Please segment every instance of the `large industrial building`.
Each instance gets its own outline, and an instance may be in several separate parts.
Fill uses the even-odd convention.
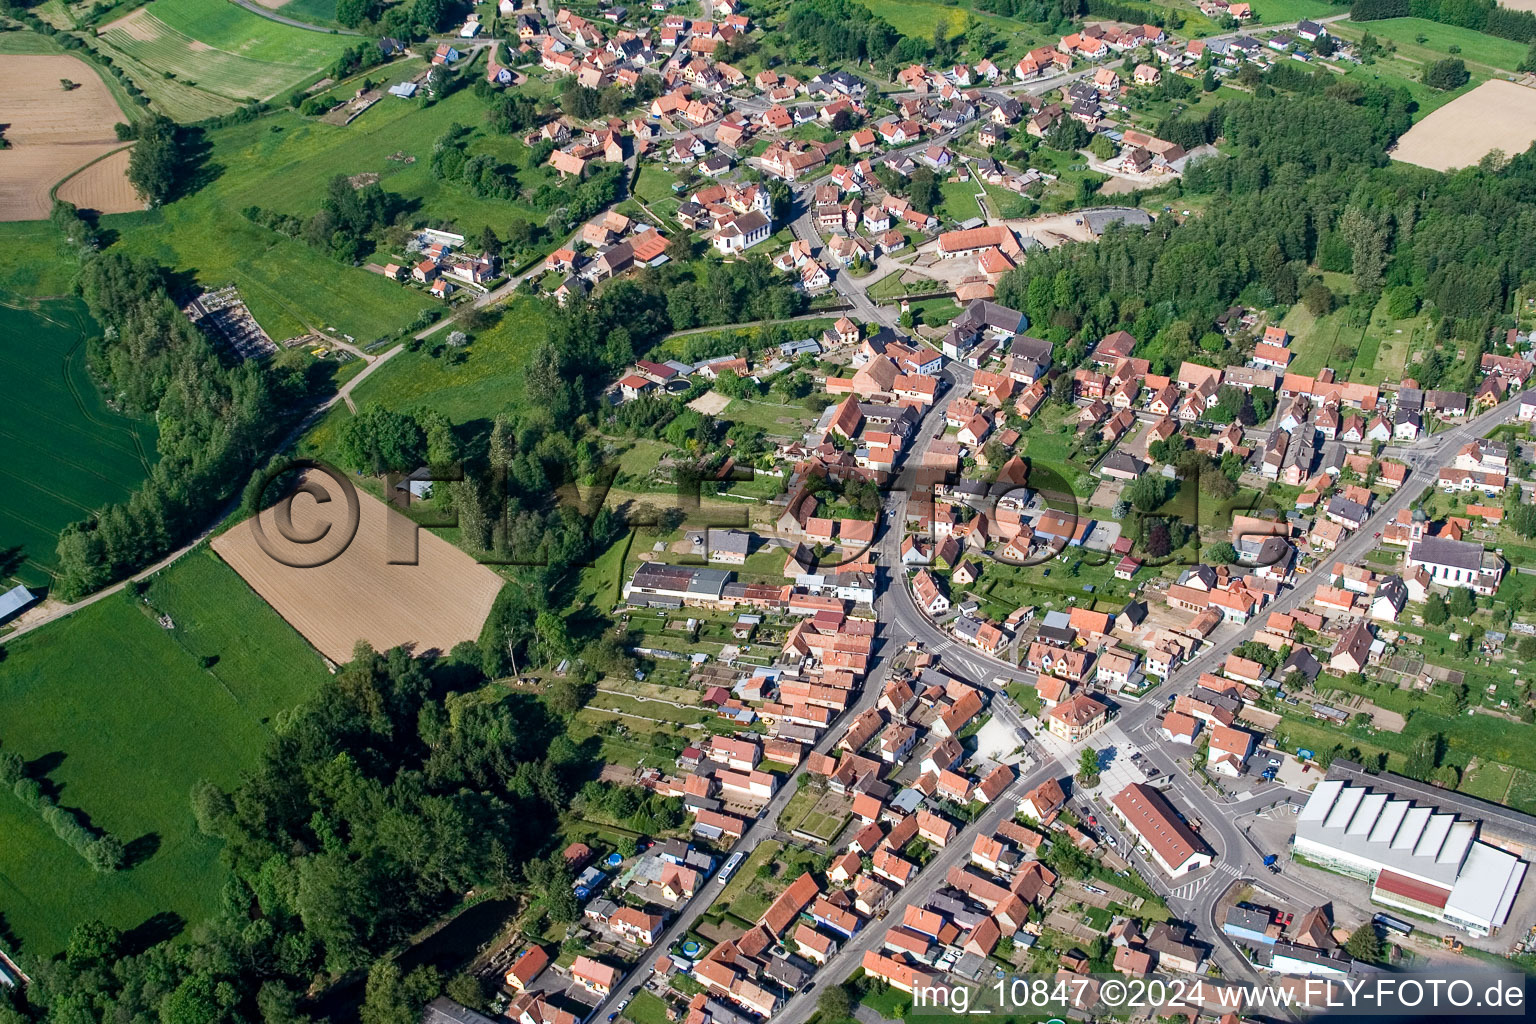
[[[1523,848],[1500,832],[1497,845],[1481,840],[1479,807],[1460,797],[1394,775],[1368,776],[1356,764],[1339,761],[1315,788],[1297,818],[1295,853],[1325,867],[1373,882],[1372,897],[1377,902],[1441,921],[1475,936],[1491,934],[1506,922],[1528,865],[1506,847]],[[1511,812],[1502,808],[1499,823],[1489,822],[1495,832]]]

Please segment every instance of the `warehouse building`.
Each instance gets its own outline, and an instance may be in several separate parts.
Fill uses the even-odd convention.
[[[1440,921],[1474,935],[1490,935],[1506,922],[1527,866],[1516,854],[1479,840],[1481,821],[1429,794],[1396,792],[1396,776],[1363,779],[1352,774],[1347,761],[1343,771],[1330,775],[1315,788],[1297,818],[1295,853],[1334,871],[1372,881],[1372,900]]]

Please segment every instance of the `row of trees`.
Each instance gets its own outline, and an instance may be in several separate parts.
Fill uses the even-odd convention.
[[[81,268],[79,282],[85,302],[105,334],[88,341],[89,364],[111,402],[131,414],[154,417],[159,425],[158,458],[145,482],[127,499],[63,530],[57,546],[59,569],[53,592],[63,600],[74,600],[153,562],[193,534],[241,484],[294,414],[315,392],[304,366],[283,362],[261,369],[248,363],[224,366],[204,336],[192,326],[172,299],[164,271],[150,261],[110,251],[89,256]]]
[[[77,812],[59,806],[52,795],[44,790],[41,782],[27,774],[25,762],[16,752],[0,750],[0,784],[10,788],[15,796],[29,809],[39,814],[59,838],[67,844],[97,871],[108,872],[121,868],[125,861],[125,849],[120,840],[85,823]]]
[[[181,130],[173,121],[161,115],[156,115],[138,123],[131,133],[137,141],[131,152],[128,173],[129,180],[140,197],[151,207],[158,206],[171,199],[182,183],[186,163]]]

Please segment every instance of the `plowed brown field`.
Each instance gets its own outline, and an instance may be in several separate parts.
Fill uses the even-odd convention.
[[[323,654],[335,662],[350,661],[356,641],[364,640],[380,651],[408,643],[420,654],[429,650],[448,651],[458,642],[477,639],[503,581],[502,577],[446,541],[425,530],[417,531],[411,521],[368,493],[358,491],[359,519],[355,537],[336,558],[316,568],[293,568],[273,559],[258,543],[253,520],[247,520],[215,539],[212,546],[261,596]],[[321,474],[310,474],[334,500],[322,505],[301,493],[292,501],[292,536],[309,536],[329,524],[333,532],[320,545],[293,545],[282,538],[272,508],[261,513],[262,528],[272,547],[289,561],[305,561],[343,533],[345,517],[336,484]],[[410,556],[413,532],[419,545],[415,564],[388,564]]]
[[[144,204],[128,180],[127,173],[131,152],[131,148],[121,150],[81,170],[59,186],[56,194],[59,199],[75,204],[79,208],[104,213],[121,213],[144,209]]]
[[[126,119],[106,85],[88,64],[70,55],[10,55],[0,62],[0,123],[5,124],[10,148],[0,151],[0,221],[46,219],[50,210],[49,190],[71,172],[123,145],[114,135],[113,124]],[[76,87],[66,90],[60,81],[76,82]],[[126,172],[125,161],[115,166]]]

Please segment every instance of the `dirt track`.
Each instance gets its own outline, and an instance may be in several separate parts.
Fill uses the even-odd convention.
[[[365,492],[358,491],[360,521],[354,538],[332,562],[313,568],[293,568],[272,559],[257,541],[252,520],[247,520],[212,541],[213,549],[325,656],[336,662],[350,661],[356,641],[366,640],[378,651],[412,643],[418,653],[433,649],[446,652],[459,642],[476,640],[503,583],[501,576],[427,530],[416,531],[408,519]],[[295,535],[310,535],[329,523],[334,532],[318,545],[294,545],[284,541],[270,509],[260,516],[265,535],[273,541],[274,549],[292,561],[306,560],[330,545],[332,537],[342,536],[342,503],[336,484],[322,475],[316,477],[333,500],[324,505],[300,494],[293,502],[293,528]],[[388,564],[409,556],[413,532],[419,545],[415,564]]]
[[[70,55],[12,55],[0,62],[0,123],[7,125],[6,136],[12,147],[0,152],[0,221],[46,219],[52,206],[48,191],[71,172],[123,145],[114,135],[113,124],[126,119],[103,81],[87,63]],[[61,80],[77,83],[75,88],[64,89]]]

